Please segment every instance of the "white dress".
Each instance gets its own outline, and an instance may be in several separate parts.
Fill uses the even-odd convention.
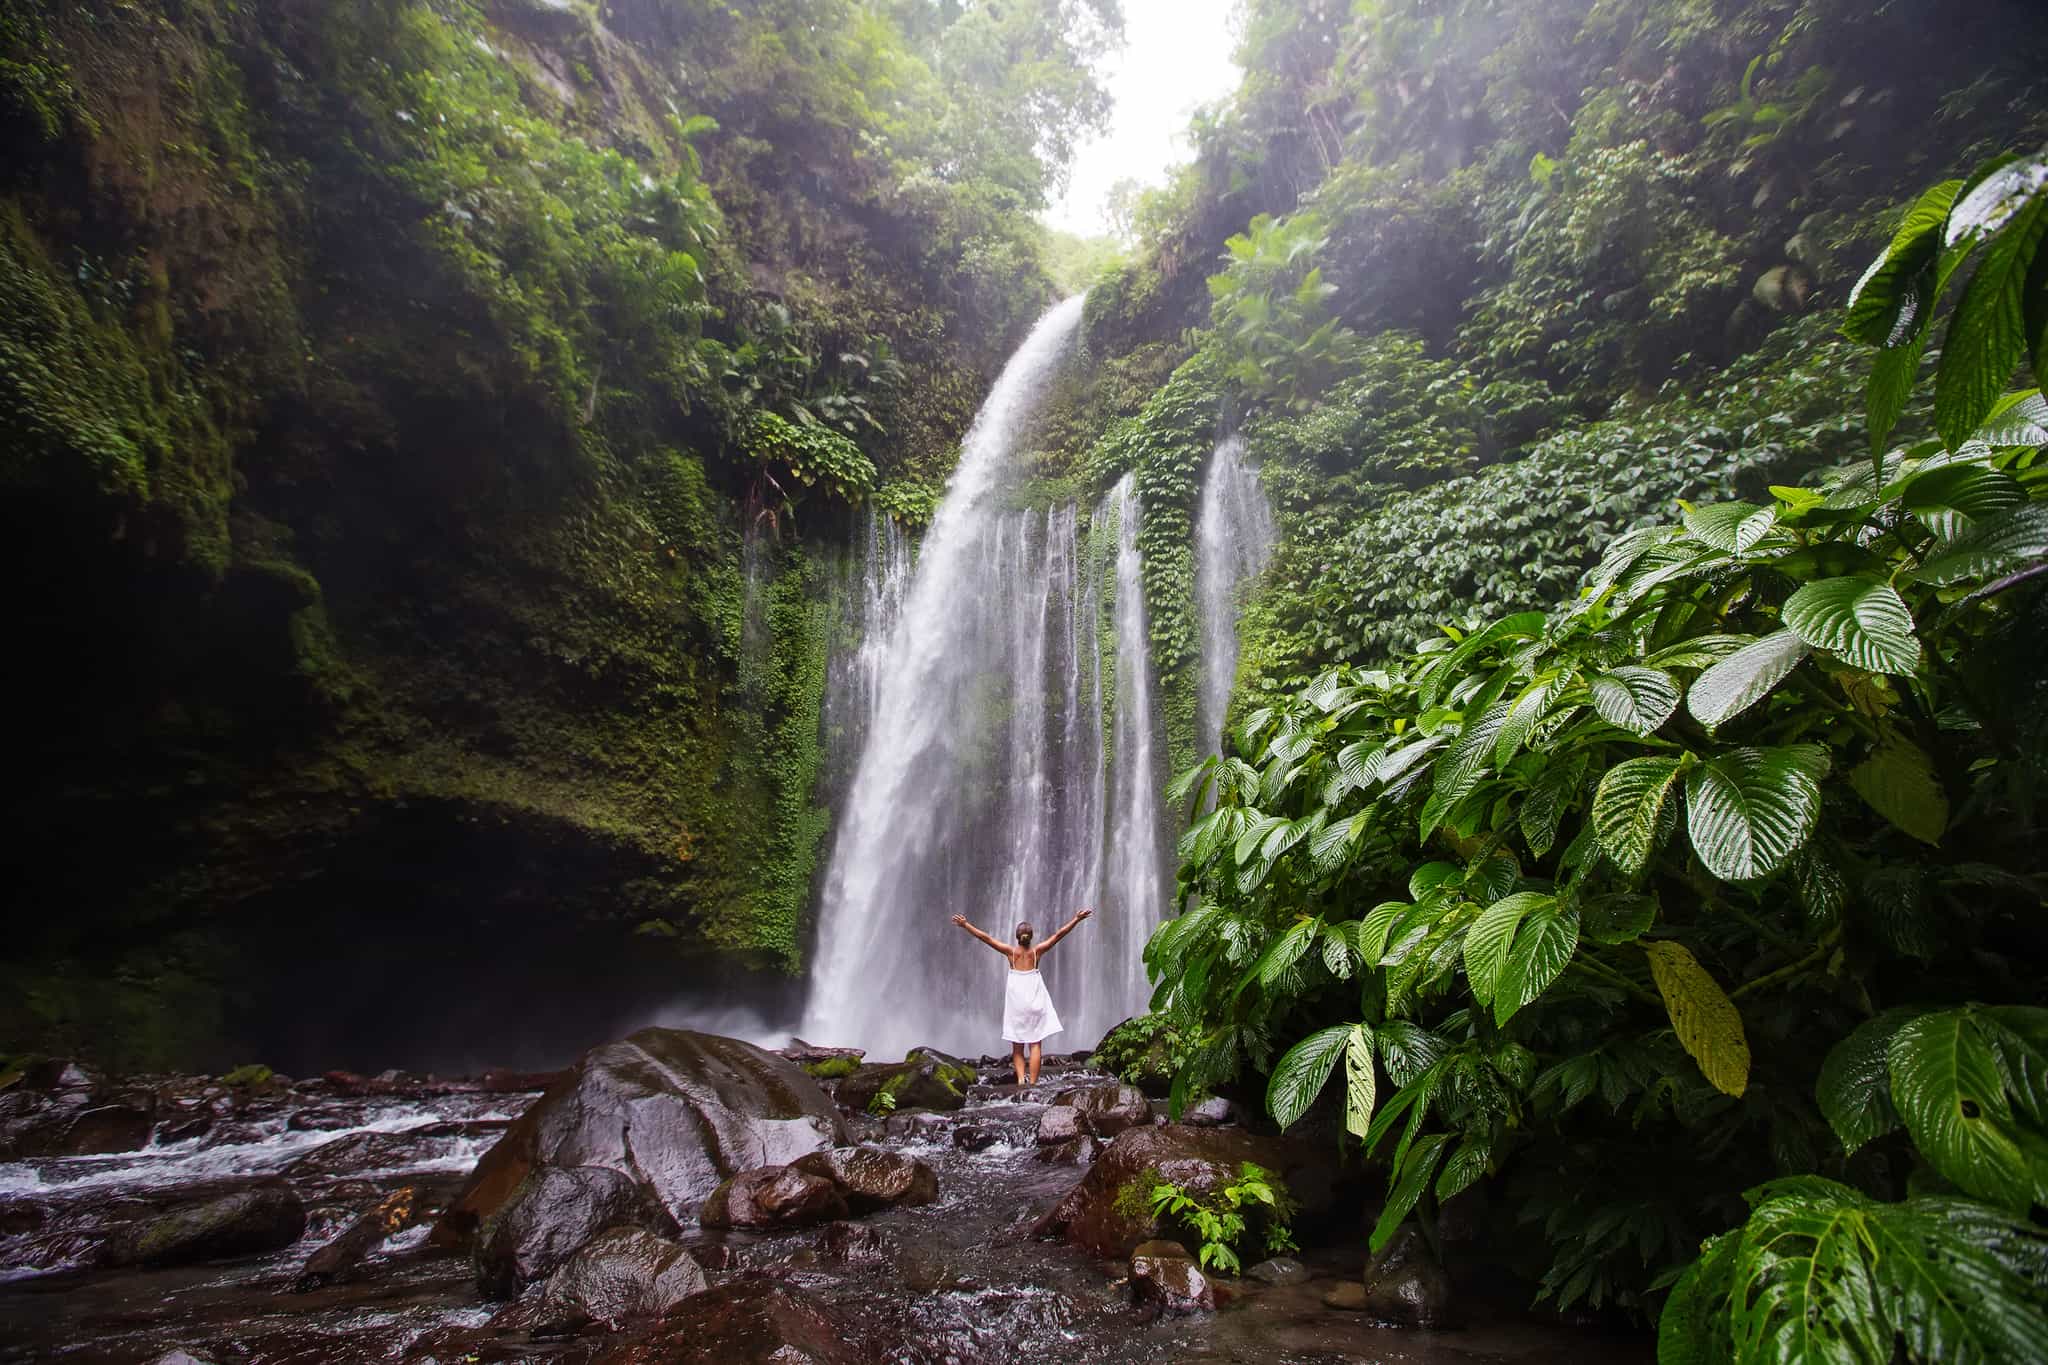
[[[1026,1044],[1037,1043],[1063,1029],[1041,975],[1037,969],[1025,971],[1006,969],[1007,980],[1004,1005],[1003,1038],[1009,1042]]]

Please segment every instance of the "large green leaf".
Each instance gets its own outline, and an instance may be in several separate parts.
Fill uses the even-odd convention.
[[[2041,1134],[2016,1120],[2008,1080],[2038,1080],[2040,1075],[2013,1077],[2000,1052],[2015,1043],[2011,1032],[1973,1008],[1959,1008],[1923,1015],[1901,1026],[1887,1048],[1894,1103],[1921,1153],[1946,1180],[1974,1196],[2020,1210],[2038,1200],[2048,1203],[2048,1173]],[[2048,1094],[2028,1093],[2024,1103],[2037,1112],[2048,1103]]]
[[[1903,505],[1942,541],[1952,541],[1976,524],[1996,517],[2026,501],[2024,490],[2015,479],[2001,471],[1977,464],[1950,464],[1920,473],[1907,482],[1901,494]]]
[[[1946,334],[1936,379],[1935,421],[1942,438],[1952,450],[1966,442],[1996,402],[2027,350],[2024,293],[2026,279],[2048,224],[2048,195],[2041,194],[2041,176],[2048,172],[2035,162],[2036,177],[2027,203],[1993,236],[1955,309]]]
[[[1270,1077],[1267,1100],[1269,1112],[1282,1129],[1290,1126],[1306,1112],[1326,1083],[1338,1060],[1349,1044],[1353,1025],[1338,1025],[1315,1032],[1298,1042],[1284,1054]]]
[[[1538,906],[1553,903],[1554,898],[1536,893],[1521,893],[1499,899],[1483,911],[1468,929],[1461,949],[1472,994],[1481,1005],[1491,1006],[1499,988],[1501,977],[1516,930],[1525,915]]]
[[[1698,540],[1719,550],[1735,553],[1746,553],[1766,536],[1776,522],[1776,508],[1761,508],[1749,503],[1738,501],[1688,509],[1682,518],[1685,529]]]
[[[1504,1026],[1518,1011],[1541,996],[1570,961],[1578,946],[1579,924],[1576,908],[1547,897],[1538,897],[1539,903],[1531,906],[1517,928],[1503,964],[1493,1002],[1496,1025]]]
[[[2008,393],[1999,400],[1973,439],[1989,447],[2036,446],[2048,445],[2048,399],[2038,387]],[[2030,300],[2035,289],[2040,290],[2042,307],[2048,307],[2048,254],[2038,255],[2034,272],[2042,278],[2040,286],[2030,285]]]
[[[1544,857],[1554,845],[1561,820],[1578,796],[1584,772],[1583,759],[1576,758],[1553,760],[1539,775],[1523,799],[1518,816],[1519,827],[1532,855],[1538,858]]]
[[[1746,1089],[1751,1058],[1740,1014],[1722,989],[1683,945],[1670,940],[1644,944],[1652,975],[1680,1043],[1693,1058],[1708,1081],[1725,1093],[1739,1098]]]
[[[1680,686],[1671,675],[1655,668],[1631,665],[1619,667],[1590,679],[1589,685],[1595,710],[1609,723],[1645,737],[1662,726],[1677,708],[1680,698]]]
[[[1940,586],[1993,578],[2028,567],[2048,556],[2048,504],[2030,502],[1994,519],[1974,526],[1924,562],[1908,576]]]
[[[1370,1248],[1375,1252],[1381,1250],[1419,1200],[1434,1175],[1445,1145],[1450,1141],[1450,1134],[1431,1134],[1418,1138],[1409,1148],[1400,1163],[1383,1209],[1371,1233]]]
[[[1527,742],[1555,701],[1572,679],[1570,673],[1555,673],[1534,681],[1509,705],[1506,714],[1495,735],[1494,762],[1497,767],[1505,767]]]
[[[1747,645],[1706,669],[1690,686],[1687,698],[1688,710],[1703,724],[1715,728],[1763,698],[1806,657],[1810,647],[1794,630],[1784,629]]]
[[[1884,252],[1880,254],[1853,288],[1842,331],[1853,339],[1878,347],[1898,345],[1902,324],[1909,327],[1920,320],[1919,313],[1930,302],[1911,292],[1911,283],[1930,268],[1942,245],[1942,230],[1964,182],[1952,179],[1930,188],[1911,206]]]
[[[1889,583],[1865,577],[1839,577],[1808,583],[1795,591],[1782,608],[1781,619],[1807,643],[1833,653],[1853,666],[1871,672],[1908,675],[1918,666],[1921,652],[1910,610]]]
[[[1420,817],[1420,837],[1427,839],[1453,807],[1471,793],[1492,769],[1495,739],[1511,712],[1510,703],[1497,702],[1480,715],[1467,721],[1458,738],[1433,767],[1431,794]]]
[[[1368,1132],[1376,1102],[1376,1076],[1373,1057],[1374,1049],[1373,1030],[1363,1022],[1352,1026],[1347,1037],[1345,1051],[1346,1081],[1346,1130],[1362,1140]]]
[[[1592,816],[1602,850],[1626,876],[1640,875],[1672,825],[1666,805],[1677,783],[1682,765],[1680,759],[1655,756],[1629,760],[1614,767],[1602,778],[1594,798]]]
[[[1902,831],[1930,845],[1937,844],[1949,823],[1949,803],[1928,755],[1909,740],[1892,735],[1848,775],[1849,784],[1871,807]]]
[[[1808,1362],[1840,1362],[1844,1365],[1890,1365],[1899,1358],[1934,1365],[2002,1365],[2035,1359],[2048,1327],[2041,1282],[2033,1273],[2043,1234],[2029,1223],[1954,1199],[1918,1199],[1902,1204],[1882,1204],[1849,1187],[1812,1176],[1773,1182],[1748,1193],[1755,1205],[1736,1253],[1728,1309],[1736,1360],[1804,1365]]]
[[[1432,663],[1424,673],[1418,699],[1419,705],[1425,709],[1435,706],[1456,676],[1459,668],[1479,651],[1504,639],[1532,639],[1540,636],[1547,621],[1544,613],[1531,611],[1512,614],[1497,620],[1462,641],[1439,661]]]
[[[1686,794],[1689,833],[1694,848],[1709,871],[1725,881],[1748,881],[1775,873],[1810,838],[1820,811],[1819,779],[1828,769],[1827,750],[1814,744],[1774,748],[1744,748],[1728,751],[1694,767],[1687,775]]]
[[[1659,902],[1651,895],[1617,892],[1593,896],[1580,903],[1581,931],[1586,938],[1604,944],[1614,945],[1635,941],[1654,924]]]
[[[1734,1360],[1729,1327],[1729,1301],[1733,1289],[1735,1258],[1741,1242],[1740,1233],[1729,1232],[1705,1241],[1700,1256],[1675,1283],[1657,1322],[1657,1365],[1727,1365]]]
[[[1900,1027],[1919,1012],[1911,1009],[1892,1009],[1864,1022],[1831,1049],[1823,1064],[1816,1083],[1816,1101],[1847,1154],[1899,1127],[1900,1119],[1891,1097],[1891,1079],[1887,1055],[1890,1042]]]

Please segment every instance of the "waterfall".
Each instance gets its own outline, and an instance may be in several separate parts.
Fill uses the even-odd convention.
[[[1237,435],[1225,436],[1215,447],[1204,481],[1196,521],[1196,589],[1200,612],[1202,659],[1198,718],[1202,743],[1213,744],[1220,740],[1238,663],[1238,594],[1245,581],[1264,570],[1276,538],[1271,513],[1255,469],[1245,463],[1245,442]]]
[[[817,948],[803,1034],[896,1057],[917,1043],[972,1055],[999,1050],[1004,960],[949,924],[958,912],[1005,940],[1019,920],[1032,920],[1042,936],[1082,905],[1099,914],[1045,958],[1045,976],[1066,1028],[1053,1047],[1091,1047],[1105,1029],[1142,1005],[1148,993],[1137,950],[1163,913],[1165,856],[1159,818],[1152,696],[1135,540],[1137,503],[1126,480],[1084,524],[1076,505],[1025,510],[1001,497],[1015,440],[1043,394],[1080,319],[1076,298],[1049,311],[1005,368],[965,438],[961,459],[912,569],[893,580],[871,539],[864,576],[878,585],[863,640],[835,661],[842,710],[867,697],[861,743],[822,885]]]
[[[900,621],[912,565],[911,539],[894,519],[871,507],[860,542],[837,589],[833,615],[839,635],[830,654],[823,710],[829,788],[836,793],[849,779],[873,724],[879,700],[887,646]]]

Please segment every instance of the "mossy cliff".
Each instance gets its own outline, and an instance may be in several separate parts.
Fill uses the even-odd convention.
[[[0,968],[0,1036],[16,1046],[85,1047],[119,1063],[207,1060],[258,1034],[343,1061],[423,1031],[389,1016],[425,1010],[443,1025],[474,999],[551,979],[599,1012],[659,997],[711,953],[785,983],[804,953],[803,910],[827,817],[815,798],[830,562],[865,484],[922,488],[941,478],[987,376],[1049,292],[1013,249],[1021,214],[913,177],[862,93],[880,86],[798,16],[694,4],[341,0],[6,3],[0,18],[0,465],[19,738],[6,795],[12,919]],[[813,420],[827,468],[748,441],[775,410]],[[546,1049],[538,1037],[477,1041],[483,1060]]]

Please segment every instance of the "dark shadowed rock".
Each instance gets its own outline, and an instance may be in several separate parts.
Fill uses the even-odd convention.
[[[957,1110],[965,1104],[968,1089],[977,1083],[978,1075],[974,1067],[950,1056],[927,1049],[915,1049],[903,1062],[862,1065],[840,1083],[837,1095],[839,1103],[853,1109],[867,1111],[876,1105],[876,1096],[886,1094],[893,1097],[895,1109]]]
[[[1300,1187],[1315,1187],[1319,1182],[1295,1177],[1311,1175],[1327,1158],[1315,1148],[1293,1139],[1257,1136],[1235,1128],[1207,1129],[1168,1125],[1129,1128],[1101,1150],[1082,1180],[1033,1228],[1034,1235],[1058,1237],[1101,1256],[1122,1260],[1140,1243],[1158,1236],[1160,1228],[1144,1202],[1152,1184],[1164,1179],[1197,1194],[1209,1194],[1238,1179],[1243,1162],[1252,1162],[1279,1174],[1302,1199]]]
[[[1312,1277],[1307,1265],[1290,1257],[1275,1257],[1256,1263],[1245,1271],[1246,1277],[1271,1286],[1282,1287],[1304,1283]]]
[[[316,1107],[299,1111],[291,1115],[286,1125],[291,1131],[319,1132],[343,1130],[359,1126],[361,1120],[357,1114],[340,1109]]]
[[[80,1089],[49,1095],[24,1090],[5,1097],[9,1103],[0,1112],[0,1161],[92,1155],[139,1150],[150,1142],[155,1117],[149,1108],[129,1103],[91,1105],[87,1091]]]
[[[935,1201],[938,1191],[936,1174],[927,1163],[884,1149],[871,1147],[840,1147],[805,1155],[792,1164],[791,1169],[827,1179],[840,1189],[850,1210],[857,1215],[897,1204],[922,1205]]]
[[[1043,1146],[1035,1154],[1035,1160],[1045,1164],[1066,1165],[1086,1164],[1094,1160],[1100,1145],[1092,1136],[1083,1135],[1056,1146]]]
[[[809,1065],[846,1059],[858,1063],[865,1057],[865,1049],[815,1045],[793,1036],[788,1047],[780,1049],[778,1054],[799,1065]]]
[[[1234,1125],[1242,1122],[1241,1110],[1232,1100],[1219,1096],[1212,1096],[1188,1108],[1183,1115],[1183,1122],[1192,1126],[1211,1127]]]
[[[211,1365],[210,1361],[190,1354],[182,1350],[174,1349],[150,1360],[147,1365]]]
[[[153,1217],[107,1248],[109,1265],[173,1266],[266,1252],[290,1245],[305,1231],[306,1211],[297,1193],[281,1182],[272,1182],[224,1196],[174,1205]]]
[[[1369,1259],[1362,1277],[1365,1294],[1364,1310],[1382,1320],[1415,1327],[1438,1328],[1451,1325],[1454,1318],[1451,1281],[1414,1225],[1403,1226],[1380,1252]]]
[[[1181,1314],[1214,1310],[1217,1301],[1214,1289],[1184,1246],[1172,1241],[1150,1240],[1136,1248],[1129,1263],[1132,1288],[1140,1306],[1155,1304],[1164,1311]]]
[[[1071,1108],[1084,1117],[1088,1131],[1099,1137],[1111,1138],[1131,1127],[1149,1124],[1152,1119],[1150,1103],[1142,1091],[1130,1085],[1081,1087],[1064,1091],[1051,1101],[1055,1108]]]
[[[419,1160],[421,1155],[421,1142],[416,1135],[379,1132],[358,1132],[323,1143],[291,1162],[285,1169],[285,1175],[295,1179],[355,1177],[370,1173],[404,1168]]]
[[[488,1297],[511,1297],[534,1281],[549,1275],[599,1232],[616,1225],[639,1224],[666,1217],[646,1203],[641,1190],[625,1176],[604,1167],[545,1167],[532,1171],[485,1222],[475,1238],[474,1253],[480,1289]]]
[[[620,1345],[597,1357],[593,1365],[861,1365],[872,1356],[820,1300],[793,1286],[750,1275],[686,1299],[662,1319],[657,1328],[641,1341]]]
[[[1365,1288],[1361,1281],[1343,1280],[1335,1283],[1322,1294],[1321,1299],[1324,1306],[1340,1311],[1353,1312],[1365,1312],[1367,1305],[1367,1296]]]
[[[882,1125],[882,1132],[887,1137],[931,1142],[947,1140],[952,1122],[938,1114],[919,1112],[899,1114],[891,1114]]]
[[[535,1169],[593,1167],[616,1171],[678,1223],[686,1222],[724,1179],[741,1170],[781,1164],[840,1140],[841,1129],[833,1103],[816,1081],[794,1063],[748,1043],[691,1031],[649,1028],[587,1053],[519,1119],[484,1157],[435,1230],[438,1245],[462,1245]]]
[[[391,1237],[414,1225],[423,1210],[420,1189],[409,1185],[391,1193],[351,1223],[342,1233],[321,1247],[309,1259],[292,1286],[295,1292],[307,1292],[352,1275],[361,1262]]]
[[[1002,1135],[995,1129],[979,1125],[964,1125],[954,1130],[951,1143],[957,1148],[971,1152],[982,1151],[995,1144]]]
[[[1087,1117],[1081,1109],[1073,1106],[1048,1107],[1040,1117],[1035,1140],[1043,1147],[1067,1143],[1091,1133]]]
[[[701,1267],[684,1247],[640,1229],[615,1228],[595,1236],[549,1277],[541,1301],[542,1312],[551,1325],[575,1326],[594,1321],[615,1328],[630,1321],[660,1317],[690,1295],[703,1292],[708,1285]]]
[[[706,1228],[782,1228],[799,1227],[847,1216],[847,1200],[831,1178],[792,1167],[764,1167],[738,1173],[718,1187],[705,1202],[698,1220]]]
[[[828,1225],[820,1239],[820,1253],[826,1259],[843,1264],[871,1264],[887,1261],[892,1244],[886,1234],[867,1224],[839,1220]]]

